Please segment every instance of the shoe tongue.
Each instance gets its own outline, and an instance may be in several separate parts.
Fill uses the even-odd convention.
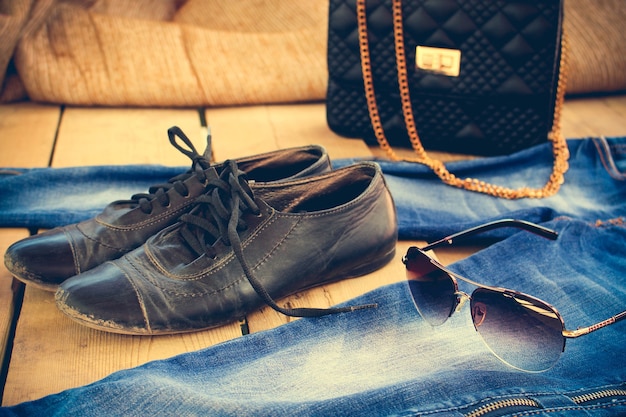
[[[196,167],[196,172],[201,173],[201,177],[204,178],[204,182],[207,183],[220,177],[220,174],[224,167],[220,165],[218,166],[210,165],[205,168]]]
[[[206,134],[207,132],[206,138],[207,144],[205,149],[203,153],[203,157],[208,161],[211,162],[212,158],[212,137],[211,130],[209,126],[207,126],[206,129]]]

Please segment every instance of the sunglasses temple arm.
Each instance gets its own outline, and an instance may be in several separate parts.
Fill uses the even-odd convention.
[[[575,330],[563,330],[563,336],[567,338],[576,338],[590,333],[599,329],[613,324],[626,318],[626,311],[624,311],[608,319],[588,327],[582,327]]]
[[[558,233],[545,227],[529,222],[520,220],[508,219],[501,219],[472,228],[463,231],[443,238],[429,244],[421,249],[425,251],[431,250],[441,246],[454,244],[458,240],[466,238],[495,229],[507,227],[512,227],[524,230],[551,240],[556,240],[558,236]]]

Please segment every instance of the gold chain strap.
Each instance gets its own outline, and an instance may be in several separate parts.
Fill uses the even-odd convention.
[[[380,146],[391,160],[402,160],[419,163],[428,166],[444,183],[452,186],[507,199],[532,198],[543,198],[556,194],[564,180],[564,174],[568,169],[569,152],[566,141],[560,130],[561,116],[565,93],[567,77],[568,51],[569,46],[565,32],[562,37],[559,79],[558,79],[552,129],[547,138],[552,143],[554,162],[552,172],[549,179],[543,188],[537,189],[526,187],[514,189],[488,183],[472,178],[461,179],[449,172],[442,161],[431,158],[424,149],[418,134],[413,114],[409,91],[405,50],[403,36],[402,0],[393,0],[393,16],[395,47],[399,87],[404,118],[410,140],[417,157],[402,159],[394,152],[386,138],[378,110],[374,90],[368,39],[365,0],[357,0],[357,17],[362,73],[369,114],[376,138]]]

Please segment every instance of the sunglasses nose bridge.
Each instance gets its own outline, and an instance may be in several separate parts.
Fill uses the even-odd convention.
[[[471,300],[471,296],[468,294],[462,291],[457,291],[454,293],[457,298],[457,304],[455,309],[455,313],[457,313],[461,310],[465,303],[469,300]]]

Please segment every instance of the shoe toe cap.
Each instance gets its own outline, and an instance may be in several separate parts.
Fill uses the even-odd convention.
[[[150,334],[149,326],[147,322],[136,291],[121,269],[113,263],[106,263],[87,272],[67,280],[60,285],[55,296],[57,308],[71,319],[89,327],[110,332],[128,334]]]
[[[55,229],[23,239],[10,246],[5,253],[5,266],[14,276],[20,280],[47,290],[53,290],[63,281],[77,273],[72,248],[63,230],[59,229]]]

